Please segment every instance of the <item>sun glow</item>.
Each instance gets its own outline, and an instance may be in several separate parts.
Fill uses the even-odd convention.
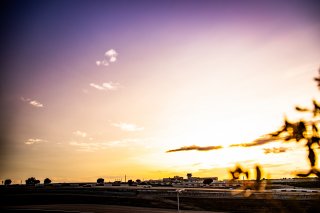
[[[156,5],[142,1],[134,1],[123,4],[113,1],[98,1],[94,5],[89,1],[80,1],[74,9],[73,4],[42,1],[36,4],[25,3],[22,11],[18,4],[10,4],[8,11],[4,13],[3,62],[1,81],[3,96],[1,104],[3,117],[0,138],[1,178],[23,179],[29,176],[50,176],[62,180],[82,180],[91,181],[99,176],[111,179],[123,176],[125,172],[132,177],[159,178],[174,174],[181,175],[191,172],[201,175],[215,175],[227,178],[228,169],[239,163],[251,168],[257,162],[281,177],[292,171],[309,166],[305,161],[306,151],[301,145],[270,142],[247,147],[229,147],[233,144],[250,143],[264,134],[278,129],[283,123],[284,114],[290,119],[299,119],[300,115],[295,114],[294,106],[307,103],[313,98],[318,97],[319,92],[312,80],[319,69],[319,12],[308,3],[290,4],[279,4],[272,1],[229,4],[225,1],[160,1]]]

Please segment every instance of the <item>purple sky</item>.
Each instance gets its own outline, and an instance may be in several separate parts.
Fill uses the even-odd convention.
[[[155,145],[151,150],[145,150],[144,154],[157,150],[161,140],[173,138],[181,142],[164,144],[164,149],[173,149],[186,145],[193,145],[191,141],[183,143],[183,132],[196,129],[194,134],[186,138],[211,140],[210,136],[200,137],[204,130],[197,130],[196,123],[215,125],[203,118],[212,119],[236,119],[237,112],[213,114],[209,111],[228,109],[229,99],[234,99],[250,121],[259,122],[252,118],[266,112],[253,112],[260,103],[263,107],[263,98],[274,103],[267,111],[281,122],[281,115],[296,102],[311,99],[316,92],[315,86],[310,84],[320,61],[320,5],[318,1],[249,1],[88,1],[68,1],[5,1],[1,6],[1,94],[0,156],[2,178],[10,175],[23,178],[29,174],[24,172],[19,176],[18,171],[24,168],[32,170],[32,163],[48,154],[48,164],[60,165],[56,159],[69,153],[73,146],[84,146],[89,141],[75,141],[71,135],[93,135],[90,143],[101,145],[103,140],[129,141],[133,138],[145,147]],[[111,49],[118,51],[117,61],[107,67],[95,65],[97,60],[103,60],[105,52]],[[25,144],[41,142],[51,148],[51,152],[40,152]],[[239,135],[239,140],[252,139],[270,128],[266,127],[249,136]],[[93,91],[93,84],[97,90],[108,90],[114,86],[116,91],[108,91],[107,95]],[[80,152],[74,159],[91,159]],[[111,128],[117,127],[130,133],[120,134]],[[129,157],[135,158],[133,151],[124,145]],[[184,118],[191,112],[199,113],[199,117]],[[33,170],[34,174],[44,175],[40,167]],[[145,154],[155,162],[160,156]],[[204,142],[199,145],[220,146]],[[279,123],[266,120],[266,125]],[[142,172],[132,175],[149,175]],[[59,150],[62,154],[57,154],[52,150]],[[124,152],[116,148],[115,153]],[[64,149],[58,146],[65,143]],[[136,167],[142,163],[137,160]],[[171,169],[159,164],[164,169]],[[74,178],[84,175],[79,173]],[[143,144],[147,137],[149,141]]]

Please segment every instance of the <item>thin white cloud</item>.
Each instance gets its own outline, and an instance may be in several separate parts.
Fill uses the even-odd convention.
[[[44,105],[38,101],[34,100],[32,100],[28,98],[21,97],[21,99],[23,102],[27,102],[31,105],[35,107],[42,108],[40,107],[44,107]]]
[[[102,61],[98,60],[96,62],[97,67],[98,66],[109,66],[108,60],[100,60]]]
[[[110,61],[109,59],[110,62],[114,62],[118,59],[115,57],[110,57]]]
[[[100,90],[104,90],[104,87],[101,86],[93,83],[90,83],[90,86],[95,88],[96,89]]]
[[[109,66],[110,63],[113,63],[117,61],[117,59],[118,53],[113,49],[109,49],[111,50],[106,51],[104,55],[105,57],[105,59],[101,60],[97,60],[96,63],[97,66]]]
[[[31,145],[39,143],[48,142],[45,140],[36,138],[36,139],[31,138],[24,142],[26,145]]]
[[[94,83],[90,83],[89,85],[94,88],[99,90],[108,91],[112,91],[117,90],[120,86],[120,84],[118,83],[108,82],[104,82],[106,83],[102,83],[102,85],[99,85]]]
[[[127,123],[121,122],[123,123],[113,123],[112,125],[118,128],[119,128],[124,131],[128,131],[132,132],[145,130],[143,129],[145,128],[136,125],[134,124]]]
[[[87,133],[85,132],[83,132],[79,130],[76,131],[72,133],[74,134],[74,135],[85,138],[87,135]]]
[[[122,139],[124,140],[119,140],[103,142],[81,142],[73,141],[69,143],[72,146],[77,147],[77,151],[93,152],[106,149],[113,147],[123,147],[134,144],[138,144],[141,142],[143,142],[143,140],[139,139]]]
[[[101,61],[97,60],[96,63],[97,66],[100,66],[101,65]]]
[[[102,86],[108,90],[117,90],[120,86],[120,84],[119,83],[107,82],[105,83],[103,83]]]
[[[45,106],[41,103],[37,101],[34,100],[29,102],[32,106],[37,107],[41,107]]]
[[[103,144],[96,143],[80,142],[73,141],[69,143],[72,146],[74,146],[78,148],[78,151],[84,151],[91,152],[96,151],[100,149],[103,149],[104,148]]]
[[[24,102],[28,102],[32,100],[28,98],[21,97],[20,99]]]
[[[113,57],[117,57],[118,55],[118,53],[113,49],[111,49],[105,52],[105,56],[110,57],[110,58]]]

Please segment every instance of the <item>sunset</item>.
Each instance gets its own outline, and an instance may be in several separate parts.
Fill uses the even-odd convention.
[[[297,171],[308,170],[307,152],[304,143],[287,142],[270,140],[262,142],[261,137],[280,128],[284,123],[284,117],[293,122],[303,118],[308,119],[311,115],[298,113],[294,106],[312,107],[312,100],[319,98],[319,90],[314,80],[320,67],[320,22],[319,3],[315,1],[248,1],[8,1],[1,6],[2,29],[1,44],[1,181],[9,178],[15,183],[24,183],[27,178],[36,177],[41,180],[48,177],[54,182],[94,182],[100,177],[110,181],[129,179],[156,180],[177,175],[185,177],[188,172],[199,177],[217,177],[221,180],[231,178],[228,171],[239,164],[252,171],[255,165],[261,165],[264,178],[293,178]]]
[[[271,0],[267,1],[239,0],[164,0],[158,1],[136,0],[103,1],[97,0],[28,0],[6,0],[1,3],[1,57],[0,95],[1,99],[0,148],[0,212],[60,212],[64,211],[122,213],[127,212],[152,213],[263,212],[320,212],[320,169],[319,165],[320,143],[320,45],[320,3],[314,0]]]

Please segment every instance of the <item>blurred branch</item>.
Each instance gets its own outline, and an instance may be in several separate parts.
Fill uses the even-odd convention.
[[[306,173],[297,174],[297,176],[302,177],[307,177],[312,174],[314,174],[320,178],[320,171],[315,168],[317,161],[317,157],[315,149],[320,147],[319,129],[317,125],[318,121],[319,120],[315,119],[309,121],[301,120],[297,122],[289,122],[285,116],[284,121],[284,125],[278,130],[267,134],[271,139],[275,140],[290,141],[299,142],[304,141],[308,153],[307,157],[310,164],[310,170]],[[312,113],[314,119],[320,117],[320,104],[318,104],[316,100],[312,100],[313,109],[310,109],[303,107],[296,106],[295,109],[299,112],[307,112]],[[318,88],[320,89],[320,68],[319,71],[319,76],[314,79],[318,84]]]

